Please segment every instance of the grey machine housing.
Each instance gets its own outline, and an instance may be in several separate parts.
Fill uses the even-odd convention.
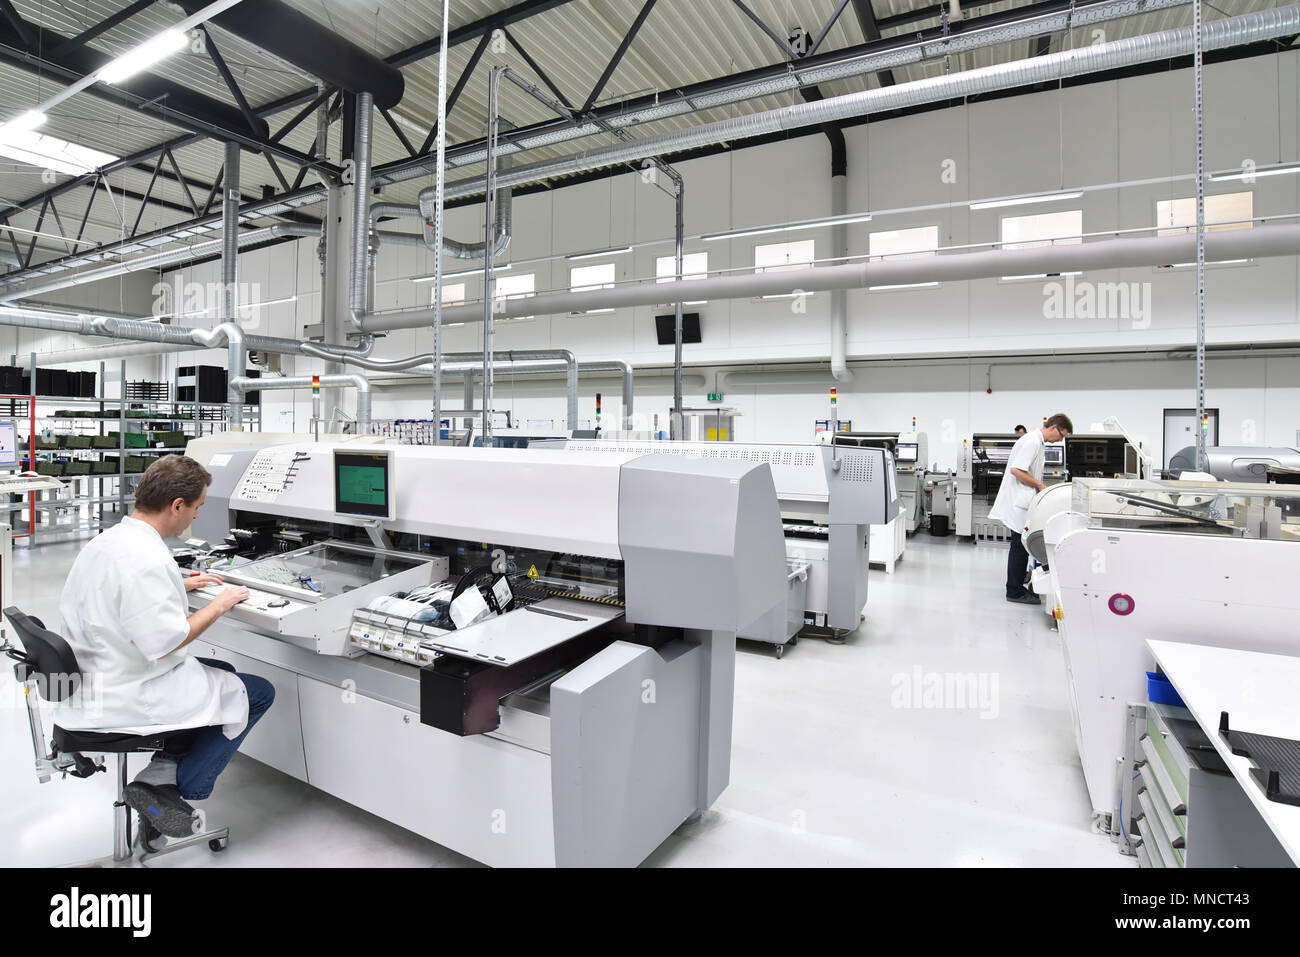
[[[637,865],[685,821],[705,811],[729,783],[736,633],[785,598],[785,548],[772,472],[766,463],[627,455],[617,458],[550,451],[348,444],[347,449],[385,448],[395,456],[396,515],[378,526],[436,539],[536,548],[551,536],[559,553],[585,538],[621,562],[626,622],[669,630],[663,644],[615,639],[569,670],[500,698],[497,730],[460,736],[421,722],[421,675],[425,668],[364,652],[354,657],[322,653],[226,615],[196,642],[197,653],[215,655],[273,682],[278,700],[240,749],[258,760],[474,859],[500,866]],[[326,469],[332,447],[304,441],[292,447],[307,454],[293,483],[273,502],[253,502],[237,493],[259,449],[193,450],[215,476],[192,534],[216,542],[240,522],[261,515],[291,526],[296,517],[356,526],[364,521],[334,512]],[[492,620],[498,630],[518,622],[518,640],[530,640],[540,618],[523,608]],[[565,493],[565,475],[586,476],[600,494]],[[497,808],[511,823],[498,833],[486,825]]]
[[[1203,470],[1223,481],[1251,483],[1268,482],[1267,472],[1272,468],[1300,469],[1300,451],[1294,448],[1246,446],[1217,446],[1206,448],[1207,467]],[[1169,468],[1170,472],[1199,471],[1196,461],[1196,447],[1190,446],[1181,450],[1170,458]]]

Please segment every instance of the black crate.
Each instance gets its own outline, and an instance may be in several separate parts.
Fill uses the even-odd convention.
[[[77,396],[84,398],[92,398],[96,396],[96,387],[97,373],[90,371],[81,371],[74,374],[77,381]]]
[[[197,403],[222,403],[226,401],[227,395],[227,377],[225,369],[215,366],[198,366],[196,370],[197,390]]]

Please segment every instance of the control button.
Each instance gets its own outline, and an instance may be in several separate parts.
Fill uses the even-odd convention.
[[[269,602],[266,607],[269,608],[281,608],[289,605],[289,599],[279,599],[281,600]]]

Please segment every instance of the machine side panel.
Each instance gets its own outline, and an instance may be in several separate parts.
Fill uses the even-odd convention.
[[[190,529],[189,537],[197,537],[216,543],[223,541],[231,527],[233,519],[230,502],[245,471],[257,452],[256,448],[242,448],[216,453],[202,463],[213,476],[204,503]]]
[[[550,759],[542,753],[484,736],[461,737],[421,724],[418,714],[305,677],[298,681],[309,784],[427,838],[491,866],[551,866],[555,865]]]
[[[238,672],[260,676],[272,684],[275,692],[275,703],[263,716],[240,746],[241,753],[305,782],[307,775],[299,712],[298,691],[298,674],[208,643],[202,637],[191,645],[196,655],[221,660],[233,665]]]
[[[618,641],[556,681],[551,688],[551,785],[554,795],[555,861],[558,866],[636,866],[696,810],[700,742],[702,657],[706,649],[684,642],[673,642],[658,651]]]
[[[736,632],[784,600],[786,572],[784,534],[769,466],[730,461],[647,456],[623,466],[619,498],[619,543],[625,564],[626,618],[635,623]]]
[[[898,514],[898,498],[892,457],[884,449],[843,447],[838,449],[837,458],[832,458],[830,449],[824,450],[827,481],[830,491],[829,524],[884,525]]]
[[[1105,813],[1115,811],[1116,761],[1123,748],[1125,703],[1146,701],[1145,674],[1155,663],[1144,642],[1150,638],[1300,656],[1300,592],[1292,586],[1300,579],[1300,547],[1291,542],[1149,532],[1112,533],[1104,529],[1084,529],[1066,534],[1054,552],[1052,567],[1060,592],[1062,615],[1060,626],[1074,696],[1081,759],[1094,810]],[[1111,611],[1110,599],[1118,593],[1130,597],[1133,609],[1127,615]]]

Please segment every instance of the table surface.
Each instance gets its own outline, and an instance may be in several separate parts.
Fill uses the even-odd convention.
[[[1228,711],[1232,729],[1300,740],[1300,709],[1295,692],[1300,685],[1300,658],[1218,647],[1151,640],[1147,644],[1161,668],[1267,824],[1291,858],[1300,865],[1300,807],[1268,800],[1249,772],[1253,765],[1249,759],[1233,754],[1218,732],[1221,711]]]

